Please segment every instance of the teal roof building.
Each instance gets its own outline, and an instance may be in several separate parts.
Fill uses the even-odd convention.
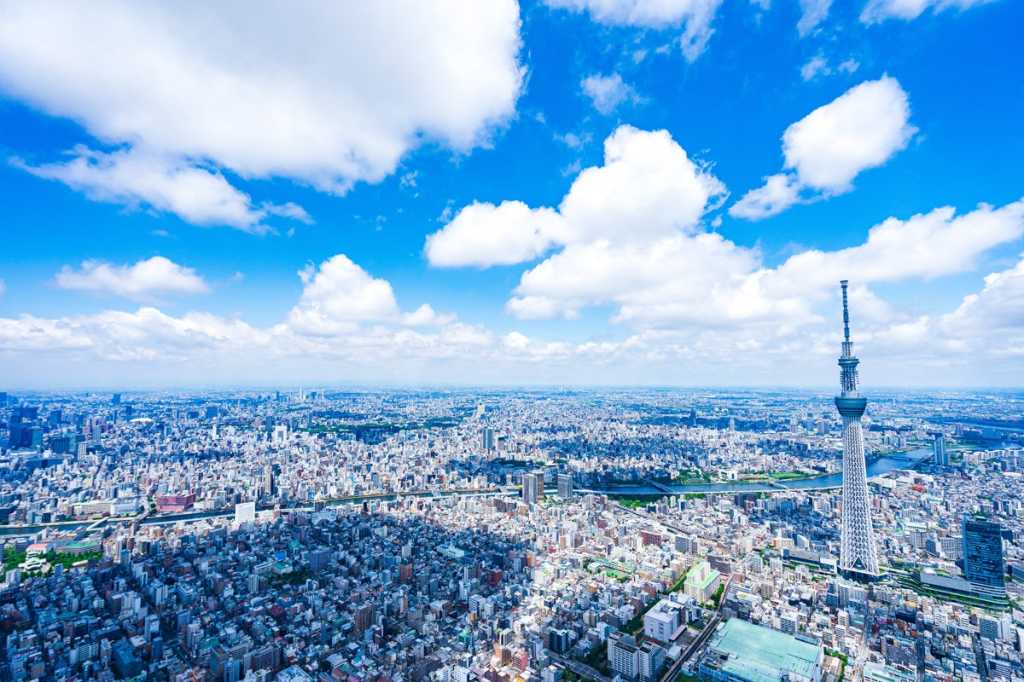
[[[820,644],[808,638],[789,635],[780,631],[750,623],[738,618],[732,618],[720,626],[712,636],[699,663],[699,672],[702,679],[726,682],[820,682],[825,651]]]

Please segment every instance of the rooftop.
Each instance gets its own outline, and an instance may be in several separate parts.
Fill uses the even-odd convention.
[[[725,622],[712,637],[708,650],[726,656],[726,660],[720,665],[720,669],[734,678],[754,682],[777,682],[787,673],[812,679],[822,656],[821,646],[776,630],[756,625],[737,618],[732,618]]]

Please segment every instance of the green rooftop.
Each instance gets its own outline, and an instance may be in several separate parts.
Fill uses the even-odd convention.
[[[702,564],[706,564],[708,562],[699,562],[689,569],[686,576],[686,583],[688,587],[695,587],[702,591],[706,590],[714,580],[718,579],[720,575],[719,571],[709,568],[708,572],[702,579],[698,579],[697,574]]]
[[[707,651],[725,655],[725,660],[717,667],[732,678],[749,682],[778,682],[787,674],[814,679],[816,669],[820,664],[823,654],[820,646],[776,630],[756,625],[738,618],[731,618],[713,634]]]

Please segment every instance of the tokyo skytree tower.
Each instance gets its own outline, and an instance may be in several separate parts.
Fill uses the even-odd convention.
[[[853,355],[853,344],[850,339],[847,291],[848,282],[844,279],[841,283],[842,291],[844,333],[841,356],[838,361],[840,368],[841,393],[834,400],[843,421],[843,480],[840,570],[851,577],[871,580],[878,577],[879,573],[871,516],[871,502],[867,482],[863,435],[861,419],[866,407],[866,399],[859,394],[857,367],[860,361]]]

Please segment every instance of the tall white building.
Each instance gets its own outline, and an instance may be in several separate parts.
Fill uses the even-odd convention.
[[[870,514],[871,504],[867,482],[863,435],[861,420],[866,407],[866,399],[859,394],[857,367],[860,361],[853,354],[853,344],[850,339],[847,288],[848,282],[844,279],[841,283],[843,306],[844,336],[841,355],[838,361],[841,371],[841,393],[834,400],[843,421],[843,498],[840,568],[843,573],[855,578],[872,579],[879,575],[878,563]]]

